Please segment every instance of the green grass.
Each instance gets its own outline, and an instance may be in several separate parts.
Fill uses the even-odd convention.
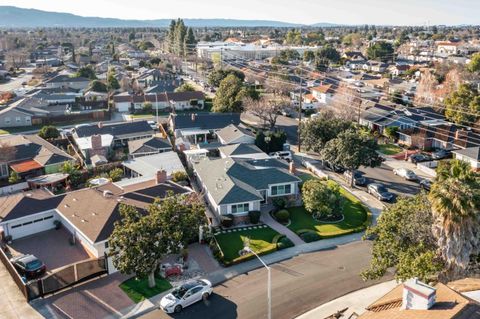
[[[403,151],[404,150],[400,147],[396,145],[392,144],[379,144],[378,146],[380,152],[386,155],[394,155],[399,153]]]
[[[273,238],[279,233],[269,227],[263,228],[240,231],[234,231],[217,235],[215,237],[224,256],[224,262],[228,264],[233,262],[240,257],[238,252],[244,248],[244,240],[249,237],[250,247],[255,253],[267,253],[276,250],[276,244],[273,243]]]
[[[131,115],[130,116],[130,117],[135,119],[144,118],[151,118],[155,116],[151,114],[133,114]],[[160,112],[159,113],[160,115]]]
[[[309,229],[315,231],[323,238],[339,236],[363,230],[370,218],[367,210],[357,198],[343,188],[339,189],[345,200],[343,212],[344,216],[344,220],[338,223],[322,223],[315,220],[310,213],[307,212],[303,206],[289,208],[291,224],[287,227],[295,232],[300,230]],[[306,174],[299,177],[305,181],[316,177]],[[336,183],[330,180],[329,183]]]
[[[5,130],[1,129],[0,130],[0,135],[10,134],[9,133],[9,132]]]
[[[120,284],[119,286],[129,297],[133,302],[137,303],[152,297],[169,289],[172,288],[171,284],[167,280],[160,277],[155,277],[156,285],[154,288],[148,288],[148,278],[140,279],[136,279],[135,277],[127,280]]]

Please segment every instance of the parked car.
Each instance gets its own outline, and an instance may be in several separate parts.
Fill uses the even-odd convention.
[[[427,179],[422,179],[424,180],[420,181],[420,187],[425,190],[428,191],[430,191],[432,182],[431,181]]]
[[[341,167],[342,166],[335,165],[325,161],[324,164],[325,167],[336,173],[343,173],[345,172],[345,168]]]
[[[150,120],[146,122],[150,125],[149,126],[154,130],[157,130],[158,128],[156,122],[152,120]]]
[[[21,255],[11,258],[10,260],[21,276],[23,276],[27,279],[32,279],[40,277],[46,272],[46,267],[44,263],[33,255],[28,254],[26,255]]]
[[[415,153],[417,154],[413,154],[409,157],[409,161],[413,163],[417,163],[421,162],[430,161],[431,159],[431,157],[429,155],[420,153]]]
[[[379,183],[372,183],[367,186],[368,193],[371,194],[381,201],[388,201],[386,202],[393,200],[394,195],[388,191],[386,187],[383,185]]]
[[[354,171],[353,178],[354,176],[354,185],[361,186],[367,185],[366,184],[367,180],[366,179],[359,171]],[[351,171],[348,170],[344,172],[344,176],[347,181],[350,182],[352,177],[352,175]]]
[[[432,153],[432,159],[438,160],[441,159],[448,158],[452,156],[452,152],[447,150],[442,150],[444,149],[437,151]]]
[[[407,180],[412,181],[414,181],[418,180],[418,176],[411,170],[404,168],[397,168],[393,170],[394,175],[397,175],[406,179]]]
[[[160,302],[160,308],[167,313],[177,313],[182,311],[182,309],[195,303],[201,300],[206,300],[211,295],[213,291],[211,282],[205,279],[190,281],[176,288],[170,293],[163,297]]]
[[[293,159],[292,153],[289,151],[281,151],[277,152],[269,153],[269,155],[275,158],[280,159],[286,160],[287,162],[291,162]]]

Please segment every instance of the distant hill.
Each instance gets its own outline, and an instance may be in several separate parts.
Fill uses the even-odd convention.
[[[28,9],[11,6],[0,6],[0,27],[22,28],[39,27],[168,27],[170,23],[171,19],[144,20],[128,20],[112,18],[89,17],[85,17],[67,13],[50,12],[34,9]],[[257,20],[214,19],[183,19],[186,25],[194,27],[301,27],[301,24],[297,24],[279,21]],[[324,23],[318,23],[313,26],[323,27],[334,26],[334,24]]]

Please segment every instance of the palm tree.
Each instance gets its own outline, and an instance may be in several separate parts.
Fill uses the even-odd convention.
[[[480,254],[480,185],[478,175],[472,172],[468,164],[460,161],[451,161],[451,164],[444,164],[437,170],[437,178],[431,189],[429,196],[435,221],[433,227],[433,233],[437,240],[440,254],[445,261],[446,265],[444,276],[448,279],[454,279],[460,277],[466,273],[470,262],[470,256]]]

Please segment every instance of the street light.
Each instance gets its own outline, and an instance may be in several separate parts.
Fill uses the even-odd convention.
[[[251,253],[257,257],[258,259],[263,265],[267,270],[268,274],[267,289],[268,311],[268,319],[271,319],[271,268],[254,252],[250,247],[246,246],[244,248],[244,252]]]

